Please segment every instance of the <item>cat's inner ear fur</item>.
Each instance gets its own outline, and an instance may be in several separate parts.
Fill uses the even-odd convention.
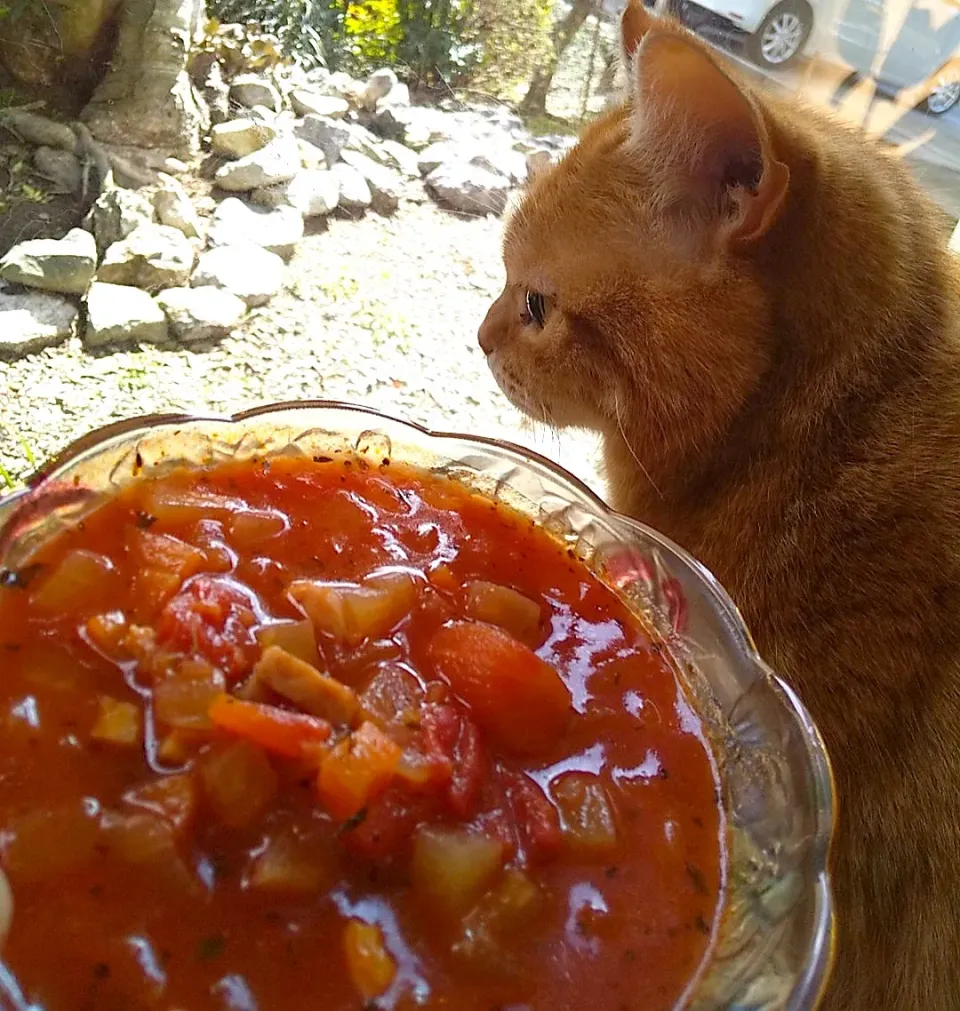
[[[639,155],[655,168],[661,183],[661,206],[686,221],[704,221],[715,229],[720,239],[733,243],[748,243],[768,232],[786,198],[790,170],[776,158],[765,124],[751,100],[715,61],[708,51],[680,28],[648,14],[636,0],[630,0],[622,18],[622,40],[631,88],[633,111],[632,143]]]

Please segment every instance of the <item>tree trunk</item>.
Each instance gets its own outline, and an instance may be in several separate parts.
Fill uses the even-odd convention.
[[[553,27],[550,53],[545,63],[536,69],[520,107],[522,112],[528,115],[546,114],[546,100],[561,57],[585,21],[594,6],[595,0],[574,0],[567,14]]]
[[[187,59],[202,17],[203,0],[124,0],[116,47],[106,73],[82,115],[95,139],[111,144],[157,149],[184,155],[198,152],[205,111],[186,71]]]

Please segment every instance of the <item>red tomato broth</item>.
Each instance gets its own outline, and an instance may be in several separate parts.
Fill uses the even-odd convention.
[[[39,552],[28,585],[0,588],[0,845],[16,908],[2,959],[29,999],[50,1011],[123,1008],[359,1008],[365,1004],[349,968],[364,960],[366,978],[381,986],[384,966],[363,947],[344,955],[345,931],[368,943],[355,921],[376,923],[394,970],[377,1007],[519,1008],[657,1011],[674,1007],[706,956],[721,901],[724,848],[716,772],[700,727],[667,661],[626,606],[569,552],[526,518],[462,488],[396,465],[371,470],[348,462],[229,464],[135,483]],[[357,581],[384,567],[413,572],[417,599],[411,613],[382,636],[353,647],[321,631],[316,637],[322,669],[361,694],[377,674],[379,707],[409,692],[415,719],[382,725],[403,752],[405,780],[397,780],[393,744],[386,748],[385,779],[358,817],[334,820],[319,799],[317,765],[329,760],[304,746],[303,760],[264,750],[212,725],[182,729],[180,754],[164,753],[145,662],[93,645],[88,619],[118,611],[157,632],[150,661],[183,650],[222,683],[213,700],[246,684],[259,652],[255,635],[264,624],[305,618],[286,592],[293,580]],[[442,626],[466,620],[462,587],[472,579],[503,585],[540,604],[543,621],[536,656],[557,670],[570,696],[570,718],[534,755],[501,750],[437,675],[430,644]],[[488,857],[502,864],[473,894],[459,877],[450,893],[462,907],[440,909],[418,886],[414,828],[427,823],[470,835],[463,865],[467,882]],[[202,569],[191,551],[183,552],[185,581],[174,593],[134,576],[130,530],[172,536],[205,553]],[[69,608],[43,612],[44,579],[78,548],[111,561],[103,586],[77,594]],[[100,695],[143,708],[143,744],[132,747],[92,739]],[[173,773],[193,800],[175,820],[122,799],[133,788],[164,782]],[[250,775],[241,824],[227,824],[216,812],[231,802],[208,789],[219,768]],[[599,782],[600,813],[580,850],[571,843],[557,797],[587,804]],[[537,895],[512,931],[477,913],[491,893],[529,899],[531,882]],[[252,884],[271,870],[263,850],[279,851],[283,873],[301,889],[289,894]],[[179,491],[222,498],[210,509],[166,508]],[[462,941],[478,922],[494,932],[492,945]],[[288,706],[267,688],[266,705]],[[159,821],[128,825],[136,812]],[[603,842],[612,817],[615,845]]]

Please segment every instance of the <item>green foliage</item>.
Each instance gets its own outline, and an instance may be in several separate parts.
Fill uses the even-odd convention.
[[[520,82],[527,79],[533,71],[543,60],[549,49],[552,18],[553,0],[473,0],[464,35],[473,40],[476,53],[475,64],[471,76],[470,86],[497,96],[507,97]]]
[[[403,30],[397,0],[364,0],[364,2],[352,2],[348,4],[343,22],[343,32],[347,49],[354,65],[360,68],[396,63],[398,48],[403,38]]]
[[[287,56],[307,66],[323,65],[326,61],[325,38],[337,21],[334,0],[207,0],[208,13],[218,22],[225,24],[243,24],[256,34],[275,39],[281,51]]]

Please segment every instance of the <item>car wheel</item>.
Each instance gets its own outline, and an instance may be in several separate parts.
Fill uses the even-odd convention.
[[[940,116],[954,108],[960,101],[960,80],[953,78],[947,78],[939,81],[934,89],[927,97],[922,104],[923,110],[931,115]]]
[[[760,66],[771,69],[781,69],[791,64],[800,55],[813,27],[812,11],[806,4],[789,1],[776,5],[766,16],[756,32],[747,38],[747,51],[751,59]]]

